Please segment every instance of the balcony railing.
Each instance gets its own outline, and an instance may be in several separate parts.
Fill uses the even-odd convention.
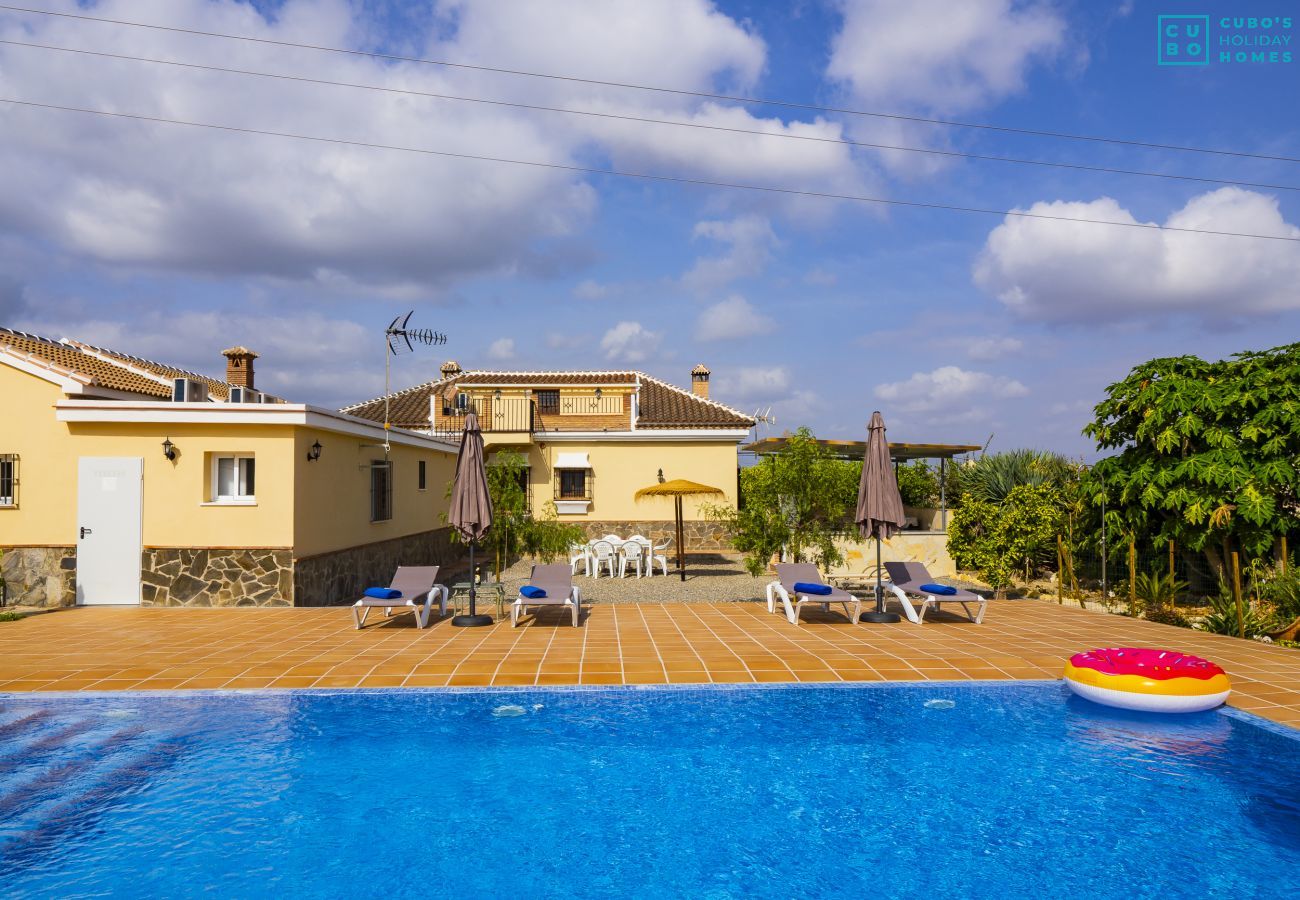
[[[525,398],[503,398],[490,401],[477,401],[443,406],[433,424],[434,436],[458,438],[464,429],[464,420],[467,413],[473,411],[478,415],[479,429],[485,433],[517,432],[530,433],[538,429],[534,402]]]

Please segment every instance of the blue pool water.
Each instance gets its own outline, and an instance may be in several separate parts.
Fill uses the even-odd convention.
[[[1161,718],[1109,711],[1069,696],[1058,683],[719,689],[311,692],[74,696],[0,695],[0,895],[8,897],[134,896],[295,897],[991,897],[1279,897],[1300,895],[1300,734],[1236,712]]]

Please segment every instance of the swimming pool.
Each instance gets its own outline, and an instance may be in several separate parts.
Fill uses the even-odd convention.
[[[421,690],[0,696],[0,894],[7,896],[370,896],[905,897],[1266,897],[1295,896],[1294,867],[1300,851],[1300,734],[1233,711],[1162,719],[1107,710],[1069,696],[1059,683],[1023,683],[566,690]]]

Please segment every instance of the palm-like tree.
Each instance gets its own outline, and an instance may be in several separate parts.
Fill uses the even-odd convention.
[[[1071,463],[1063,456],[1047,451],[1019,449],[986,455],[961,470],[961,491],[974,499],[1000,504],[1014,488],[1020,486],[1047,486],[1060,485],[1067,481],[1071,472]]]

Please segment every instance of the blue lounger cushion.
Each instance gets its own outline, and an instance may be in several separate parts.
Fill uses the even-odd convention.
[[[401,591],[392,588],[374,587],[365,589],[364,596],[372,598],[386,600],[398,599],[402,597]]]
[[[816,583],[797,582],[793,586],[795,591],[802,594],[823,596],[832,594],[833,588],[827,585]]]
[[[920,591],[934,595],[951,596],[958,594],[958,590],[954,587],[940,584],[930,583],[920,585]]]
[[[520,588],[520,594],[526,598],[535,599],[545,598],[547,594],[545,590],[535,586],[527,585]]]

